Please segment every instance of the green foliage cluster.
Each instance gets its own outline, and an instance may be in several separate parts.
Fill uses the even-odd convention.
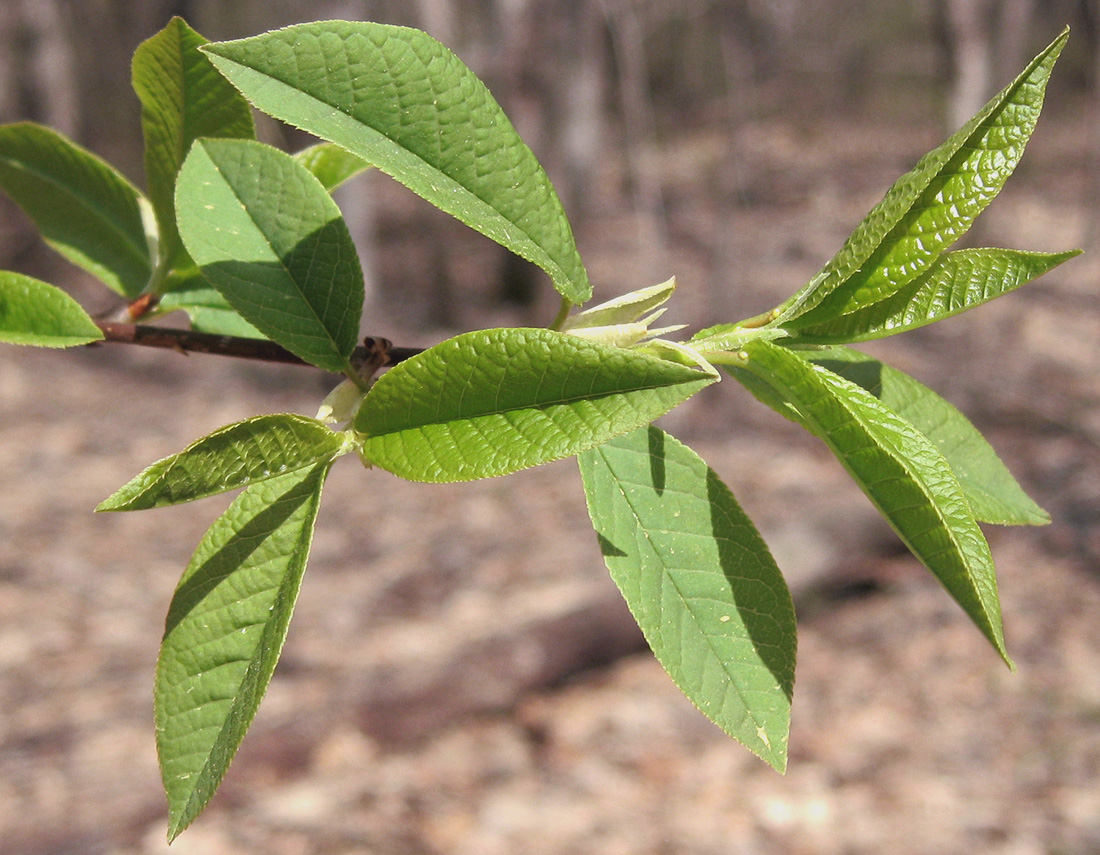
[[[371,23],[318,22],[224,43],[209,43],[176,18],[134,54],[133,83],[142,104],[147,192],[139,191],[108,164],[48,128],[26,123],[0,127],[0,185],[33,219],[51,246],[129,301],[147,299],[153,316],[183,309],[196,330],[271,339],[315,367],[346,376],[313,419],[291,414],[264,415],[227,426],[149,467],[99,506],[99,511],[145,510],[245,488],[203,537],[179,584],[168,615],[155,684],[156,736],[174,838],[213,796],[260,703],[277,662],[306,565],[322,487],[335,458],[353,451],[366,464],[414,481],[439,482],[489,478],[576,454],[591,518],[609,569],[662,666],[703,713],[778,770],[786,768],[797,624],[788,588],[767,547],[726,486],[696,453],[650,423],[726,373],[766,404],[821,438],[909,547],[1008,662],[992,557],[979,523],[1040,524],[1048,521],[963,414],[903,372],[848,347],[944,319],[1013,290],[1073,256],[991,248],[949,251],[1012,173],[1039,116],[1047,79],[1068,35],[1064,32],[976,117],[902,176],[821,271],[787,301],[761,316],[704,330],[684,342],[667,338],[680,327],[652,328],[675,283],[651,286],[581,312],[592,291],[561,204],[544,171],[482,83],[456,56],[423,32]],[[440,208],[545,270],[563,302],[552,328],[471,331],[439,343],[374,378],[353,362],[363,302],[363,280],[353,242],[329,191],[367,167],[380,169]],[[61,348],[98,340],[101,329],[73,300],[51,285],[9,271],[0,275],[0,341]],[[255,140],[252,107],[314,134],[321,142],[292,156]]]

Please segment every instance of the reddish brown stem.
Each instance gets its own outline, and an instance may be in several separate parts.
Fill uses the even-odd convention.
[[[106,341],[174,350],[180,353],[204,353],[285,364],[308,365],[304,360],[277,344],[268,340],[206,333],[147,325],[101,321],[97,323]],[[381,354],[385,357],[381,364],[389,367],[422,351],[418,349],[393,346],[388,340],[377,337],[367,337],[364,346],[356,347],[351,357],[352,365],[358,367],[370,362],[377,362]]]

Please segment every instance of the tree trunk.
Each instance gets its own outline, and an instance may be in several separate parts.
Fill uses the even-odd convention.
[[[954,68],[948,118],[949,127],[954,130],[960,127],[982,107],[989,95],[992,77],[992,54],[991,11],[988,0],[946,0],[946,20]]]

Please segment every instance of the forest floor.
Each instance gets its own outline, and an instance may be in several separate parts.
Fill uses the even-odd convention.
[[[307,578],[279,669],[243,748],[209,809],[170,849],[177,855],[363,853],[394,855],[814,855],[827,853],[1084,855],[1100,848],[1100,260],[1076,259],[1035,285],[959,319],[882,344],[875,352],[937,389],[973,418],[1056,522],[1043,529],[990,529],[1016,674],[1007,669],[933,579],[906,555],[823,447],[724,382],[667,418],[667,428],[696,448],[724,478],[765,535],[790,579],[799,612],[799,654],[789,772],[780,777],[712,726],[689,705],[645,649],[602,565],[571,460],[485,483],[416,486],[343,460],[328,483]],[[151,721],[152,673],[164,615],[178,575],[222,499],[140,514],[92,516],[93,506],[145,465],[221,425],[262,411],[314,412],[325,385],[309,371],[101,346],[69,353],[2,349],[0,366],[0,854],[151,855],[168,851]],[[719,205],[702,192],[720,174],[727,152],[707,137],[669,159],[667,265],[682,283],[669,322],[732,319],[766,309],[811,275],[894,178],[937,140],[925,130],[821,127],[812,131],[763,122],[739,136],[738,206]],[[1045,126],[1019,175],[981,221],[980,243],[1052,250],[1092,245],[1096,214],[1077,124]],[[659,281],[620,199],[595,215],[580,241],[595,281],[625,289]],[[405,344],[434,334],[379,329]]]

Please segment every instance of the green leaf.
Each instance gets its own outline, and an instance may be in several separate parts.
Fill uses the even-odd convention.
[[[602,327],[639,323],[647,315],[657,310],[670,299],[676,288],[676,279],[674,277],[662,283],[633,291],[570,316],[564,321],[563,330],[572,331]]]
[[[0,342],[47,347],[67,347],[85,344],[103,339],[103,333],[80,305],[61,289],[31,277],[8,271],[0,271]]]
[[[783,578],[760,535],[716,474],[690,449],[653,426],[621,436],[578,456],[589,510],[609,570],[659,661],[688,698],[709,718],[780,772],[785,769],[795,667],[796,625],[792,599]]]
[[[948,462],[927,437],[864,389],[818,365],[812,365],[788,349],[761,340],[745,345],[748,358],[745,368],[773,388],[773,394],[790,402],[807,428],[826,443],[909,548],[939,580],[1012,667],[1004,643],[996,576],[988,544]]]
[[[975,218],[991,202],[1015,168],[1038,119],[1049,74],[1068,37],[1068,29],[1030,63],[1023,73],[984,107],[982,111],[942,145],[923,157],[913,170],[900,178],[858,227],[835,257],[802,289],[778,310],[774,323],[791,330],[818,325],[887,299],[925,272],[944,249],[966,232]]]
[[[467,333],[444,342],[398,365],[381,377],[368,394],[354,421],[354,429],[366,436],[363,455],[373,463],[404,478],[416,481],[460,481],[502,475],[574,454],[652,421],[716,379],[699,370],[548,330],[532,329],[497,329]]]
[[[322,488],[330,464],[324,463],[252,485],[240,495],[203,537],[172,599],[157,667],[154,700],[158,755],[170,812],[169,841],[175,838],[204,808],[220,784],[266,690],[280,654],[305,569]]]
[[[354,176],[371,168],[371,164],[341,147],[330,143],[319,143],[295,153],[294,158],[311,172],[321,183],[327,191],[331,192]]]
[[[180,172],[176,200],[179,229],[186,247],[206,278],[241,316],[270,338],[311,364],[339,374],[351,369],[347,360],[357,341],[364,286],[356,250],[337,206],[314,176],[290,156],[254,140],[202,140],[196,141]]]
[[[144,160],[147,187],[159,228],[161,256],[173,265],[186,264],[176,226],[173,197],[177,174],[193,142],[200,137],[255,138],[254,125],[249,104],[217,71],[198,48],[208,42],[180,17],[174,17],[165,28],[139,46],[134,54],[132,66],[132,85],[142,105],[142,127],[145,141]]]
[[[186,502],[278,477],[284,474],[331,460],[345,451],[345,437],[316,420],[294,414],[274,414],[254,417],[224,427],[198,440],[183,451],[152,464],[97,507],[96,511],[124,511],[148,509]]]
[[[753,340],[776,341],[790,336],[785,329],[756,326],[745,322],[719,324],[699,331],[689,340],[688,345],[692,347],[705,358],[717,357],[724,352],[739,351],[746,342]],[[726,360],[719,359],[723,364]]]
[[[929,438],[951,466],[976,518],[983,522],[1010,525],[1042,525],[1050,522],[1050,516],[1027,495],[983,436],[962,413],[936,393],[905,373],[858,351],[846,348],[837,348],[822,352],[806,352],[807,359],[862,387]]]
[[[184,308],[190,319],[192,329],[198,332],[236,337],[265,339],[268,338],[246,321],[234,310],[228,307],[224,308],[196,305],[191,305]]]
[[[206,281],[196,268],[192,277],[163,296],[158,305],[158,315],[178,310],[187,312],[193,330],[212,334],[256,338],[267,338],[260,331],[243,319],[221,294]]]
[[[131,298],[141,293],[149,283],[151,263],[141,207],[144,200],[139,191],[109,164],[57,132],[37,124],[25,122],[0,126],[0,189],[7,193],[37,225],[47,243],[70,261],[95,276],[118,293]]]
[[[971,249],[944,253],[919,277],[892,295],[879,302],[821,324],[800,328],[796,335],[799,342],[826,344],[871,340],[917,328],[957,314],[1010,292],[1080,254],[1078,250],[1053,254],[1004,249]]]
[[[258,109],[342,147],[365,159],[438,207],[547,271],[560,294],[573,303],[584,303],[592,292],[562,205],[537,158],[523,142],[484,84],[450,51],[422,31],[366,22],[327,21],[293,26],[248,39],[210,44],[204,50],[217,67]]]

